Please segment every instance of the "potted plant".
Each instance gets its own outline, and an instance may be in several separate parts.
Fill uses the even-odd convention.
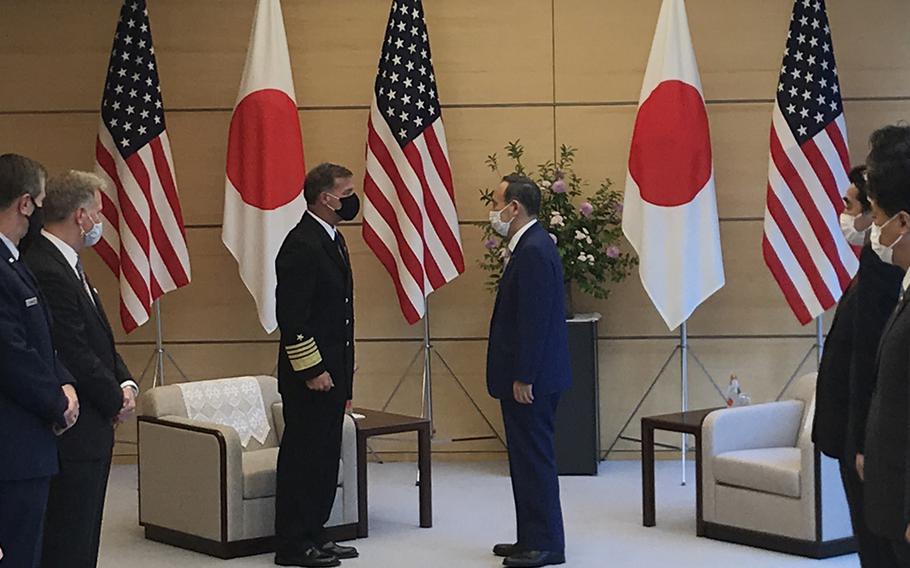
[[[567,316],[571,318],[575,314],[572,290],[574,285],[581,291],[600,299],[606,299],[610,293],[609,284],[621,282],[637,264],[637,257],[620,249],[621,236],[622,194],[612,188],[612,181],[604,179],[593,194],[585,199],[583,188],[588,184],[573,171],[576,148],[560,145],[558,160],[540,163],[533,172],[522,162],[524,148],[517,139],[504,147],[513,166],[502,173],[497,154],[489,155],[485,163],[496,175],[504,175],[512,172],[529,177],[537,183],[543,193],[538,220],[554,240],[562,260],[565,278]],[[499,237],[487,224],[484,228],[484,244],[486,251],[479,263],[488,273],[488,287],[494,291],[502,275],[507,242]],[[492,189],[481,189],[481,199],[488,207],[492,202]]]

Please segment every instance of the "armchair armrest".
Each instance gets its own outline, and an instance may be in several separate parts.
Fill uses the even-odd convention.
[[[238,434],[231,427],[174,416],[155,417],[139,416],[138,424],[140,525],[149,525],[181,532],[225,543],[242,532],[242,494],[243,490],[242,451]]]
[[[778,447],[796,447],[803,412],[804,404],[796,399],[776,402],[718,410],[708,415],[703,425],[703,454],[706,459],[728,451]]]

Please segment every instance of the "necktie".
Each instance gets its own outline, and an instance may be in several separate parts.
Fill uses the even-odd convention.
[[[93,305],[95,305],[94,297],[86,278],[85,273],[80,260],[77,260],[76,267],[79,277],[84,289],[87,294]]]
[[[340,232],[336,231],[334,241],[337,247],[340,256],[344,263],[347,264],[345,252],[346,248],[345,245],[344,240]]]

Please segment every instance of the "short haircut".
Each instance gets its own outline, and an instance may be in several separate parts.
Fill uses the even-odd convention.
[[[502,178],[503,182],[507,183],[505,194],[505,200],[508,203],[514,200],[523,205],[529,216],[536,217],[539,213],[541,201],[541,193],[539,188],[535,182],[528,177],[516,174],[510,174]]]
[[[855,186],[857,190],[858,200],[864,213],[869,212],[871,208],[867,190],[866,172],[868,168],[864,165],[860,165],[855,167],[848,173],[848,177],[853,186]]]
[[[47,172],[41,164],[29,158],[15,154],[2,154],[0,158],[0,209],[5,210],[23,195],[28,194],[34,199],[40,195],[43,184],[47,177]]]
[[[306,178],[304,184],[304,194],[307,204],[314,204],[318,198],[320,193],[330,191],[334,186],[337,179],[344,179],[352,177],[353,173],[346,167],[330,163],[322,163],[312,169],[306,174]]]
[[[64,220],[81,207],[88,207],[93,204],[96,191],[105,187],[105,181],[95,174],[81,171],[71,170],[65,173],[52,177],[47,183],[47,193],[43,205],[45,223],[55,223]]]
[[[871,149],[866,161],[868,168],[866,173],[867,183],[866,189],[869,196],[886,214],[892,217],[901,211],[910,212],[910,125],[890,125],[875,131],[870,138]]]

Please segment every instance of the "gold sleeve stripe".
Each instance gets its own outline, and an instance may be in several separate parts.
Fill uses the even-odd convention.
[[[322,358],[318,351],[316,353],[302,358],[291,358],[290,362],[293,370],[299,372],[314,367],[322,362]]]
[[[289,356],[292,356],[304,354],[309,354],[314,351],[318,350],[317,346],[314,344],[309,346],[305,347],[286,348],[286,351]]]
[[[311,338],[308,340],[294,344],[285,346],[287,350],[303,348],[310,347],[315,345],[315,339]]]
[[[318,355],[319,353],[318,349],[314,348],[306,352],[301,353],[289,354],[288,356],[290,360],[299,360],[311,356],[315,354]]]

